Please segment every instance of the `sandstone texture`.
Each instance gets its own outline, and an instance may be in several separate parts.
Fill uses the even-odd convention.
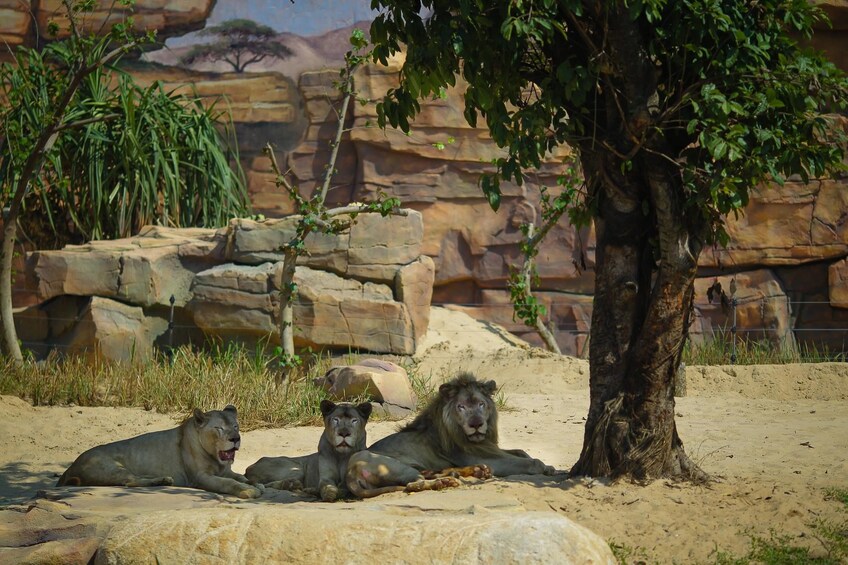
[[[162,41],[166,38],[202,28],[215,5],[215,0],[137,0],[132,11],[113,0],[97,0],[92,12],[87,14],[82,23],[82,31],[95,31],[123,21],[131,13],[134,19],[134,28],[139,31],[157,31],[157,40]],[[69,26],[61,0],[0,0],[0,39],[11,45],[33,45],[45,39],[48,23],[52,21],[58,24],[59,32],[56,37],[60,39],[69,36]]]
[[[424,303],[451,304],[477,318],[501,324],[537,346],[542,343],[533,330],[514,318],[506,285],[510,270],[520,265],[521,224],[541,221],[540,185],[557,191],[556,177],[567,167],[568,148],[549,156],[524,186],[503,183],[501,209],[494,214],[479,189],[479,174],[492,170],[490,160],[502,155],[484,128],[470,128],[462,114],[463,85],[448,89],[443,98],[424,101],[409,134],[376,128],[376,102],[396,83],[401,60],[395,59],[386,67],[364,66],[355,75],[355,89],[364,103],[350,103],[327,201],[331,205],[371,199],[380,193],[400,198],[405,206],[421,213],[422,223],[406,232],[388,230],[373,237],[405,238],[422,236],[403,260],[386,266],[380,247],[367,243],[368,257],[352,241],[348,252],[337,251],[347,244],[334,237],[313,236],[314,254],[303,262],[304,267],[390,287],[406,313],[392,306],[375,319],[378,325],[390,319],[404,318],[385,332],[393,335],[396,350],[408,350],[408,341],[396,335],[396,325],[411,325],[416,340],[427,323]],[[744,214],[728,220],[731,245],[702,252],[692,332],[695,339],[722,334],[731,327],[732,317],[702,294],[717,279],[736,279],[738,335],[845,350],[841,331],[848,329],[847,286],[844,263],[848,254],[848,176],[802,183],[793,178],[781,186],[772,183],[754,190]],[[235,226],[234,264],[256,266],[267,260],[255,245],[270,245],[284,237],[294,206],[276,185],[270,159],[261,150],[270,141],[278,162],[304,197],[311,197],[324,180],[342,100],[336,86],[341,53],[347,48],[346,29],[314,37],[280,36],[296,53],[285,61],[252,66],[247,73],[203,72],[179,68],[177,51],[150,58],[163,64],[155,66],[135,65],[130,71],[143,85],[161,79],[167,88],[195,93],[205,103],[230,108],[254,211],[281,225],[256,235],[248,219]],[[577,229],[564,220],[549,233],[535,260],[540,280],[534,294],[547,307],[547,322],[565,354],[585,355],[591,322],[594,279],[594,235],[591,228]],[[174,260],[170,255],[139,260],[126,256],[128,268],[92,251],[81,268],[99,286],[97,295],[154,309],[173,293],[181,307],[188,303],[187,280],[214,264],[173,267],[174,277],[134,284],[135,272],[144,282],[146,265]],[[137,22],[155,27],[166,36],[201,27],[214,6],[210,0],[139,0]],[[0,36],[10,44],[31,43],[35,21],[42,23],[59,0],[0,0]],[[848,72],[848,3],[844,0],[816,1],[832,22],[819,25],[811,43]],[[300,313],[321,320],[335,315],[336,304],[323,308],[312,303]],[[58,277],[42,284],[57,296],[74,290]],[[37,305],[34,293],[16,295],[18,307]],[[371,343],[372,328],[364,332],[357,343]],[[113,273],[126,272],[119,282],[114,276],[98,277],[97,272]],[[233,313],[214,313],[210,306],[205,315],[222,319]],[[335,344],[343,335],[323,335],[320,339]],[[261,315],[263,327],[276,325],[266,313]],[[358,306],[342,315],[359,316]],[[349,289],[353,293],[373,295],[370,291]],[[301,343],[319,343],[306,335]],[[848,130],[848,119],[841,117],[842,126]],[[764,275],[771,281],[764,292]],[[423,276],[423,287],[413,280]]]
[[[64,352],[95,352],[114,360],[147,359],[155,346],[203,343],[211,337],[269,347],[279,342],[279,294],[283,256],[280,248],[294,236],[294,216],[281,220],[234,220],[224,229],[178,229],[147,227],[136,237],[31,253],[27,261],[28,286],[34,290],[36,304],[17,310],[16,323],[25,346],[42,356],[54,347]],[[420,255],[423,228],[421,215],[413,210],[400,215],[359,214],[356,224],[346,233],[330,236],[316,234],[306,239],[306,251],[296,269],[294,281],[299,290],[294,303],[295,346],[411,355],[427,329],[434,273],[430,258]],[[396,234],[387,242],[382,236],[387,233]],[[173,330],[168,329],[173,315]]]
[[[515,499],[477,493],[474,506],[464,509],[456,506],[467,503],[460,493],[430,493],[382,502],[359,502],[330,504],[301,502],[290,494],[270,489],[254,504],[238,503],[233,499],[190,489],[123,489],[102,487],[92,488],[53,489],[25,505],[13,505],[0,509],[0,559],[12,562],[115,565],[149,563],[301,563],[332,562],[358,564],[381,562],[416,564],[451,564],[470,563],[513,564],[579,563],[612,565],[615,561],[607,543],[595,533],[556,513],[524,510]]]
[[[331,367],[324,376],[316,379],[315,384],[325,389],[334,400],[341,401],[351,401],[364,396],[376,404],[375,408],[381,409],[387,416],[400,417],[411,414],[417,406],[417,398],[412,388],[407,371],[402,367],[389,361],[374,359],[365,359],[353,365],[343,365]]]

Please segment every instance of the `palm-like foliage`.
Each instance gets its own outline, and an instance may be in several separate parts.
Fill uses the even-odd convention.
[[[223,111],[201,105],[198,99],[166,92],[158,82],[145,89],[137,85],[129,75],[101,67],[86,77],[70,106],[65,121],[78,126],[61,130],[53,150],[47,155],[41,177],[33,184],[33,197],[26,201],[27,212],[19,221],[25,233],[40,246],[128,236],[146,224],[179,226],[215,226],[247,211],[248,201],[231,131]],[[22,132],[35,130],[45,114],[43,100],[50,100],[50,87],[58,81],[38,79],[56,73],[62,61],[46,62],[41,55],[30,50],[20,50],[16,69],[5,67],[0,71],[6,89],[16,88],[17,105],[7,108],[3,119],[8,133],[11,123]],[[13,152],[3,152],[0,162],[5,179],[11,177],[14,166]],[[6,135],[10,142],[19,138],[15,135]]]

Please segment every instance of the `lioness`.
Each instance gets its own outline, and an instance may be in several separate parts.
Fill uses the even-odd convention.
[[[177,428],[144,434],[136,437],[94,447],[81,454],[59,479],[57,486],[123,486],[132,487],[169,485],[191,487],[245,498],[258,498],[262,493],[262,484],[253,484],[244,476],[231,471],[231,467],[241,443],[236,408],[229,404],[224,410],[203,412],[197,409]]]
[[[454,486],[448,480],[452,477],[472,475],[482,478],[520,474],[554,474],[553,468],[519,450],[507,451],[498,447],[497,410],[492,397],[497,387],[494,381],[478,381],[471,373],[464,373],[441,385],[438,394],[413,421],[397,432],[377,442],[367,450],[354,454],[351,458],[346,479],[349,490],[358,497],[366,498],[387,492],[403,490],[409,491]],[[425,480],[447,474],[447,479]],[[441,473],[428,473],[428,471],[445,470]]]
[[[318,444],[318,453],[299,457],[264,457],[248,467],[245,473],[249,479],[262,483],[266,486],[283,490],[303,490],[319,494],[323,501],[332,502],[347,492],[344,479],[351,454],[366,448],[366,423],[372,412],[372,405],[366,402],[357,405],[350,403],[334,403],[328,400],[323,400],[320,405],[325,427]]]

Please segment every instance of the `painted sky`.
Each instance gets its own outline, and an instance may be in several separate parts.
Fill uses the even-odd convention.
[[[273,28],[279,32],[289,32],[304,36],[316,35],[331,30],[348,26],[357,21],[373,19],[374,15],[370,8],[370,0],[297,0],[293,3],[289,0],[218,0],[206,25],[214,25],[226,20],[238,18],[250,19]],[[196,33],[179,38],[173,38],[167,42],[170,47],[198,42]]]

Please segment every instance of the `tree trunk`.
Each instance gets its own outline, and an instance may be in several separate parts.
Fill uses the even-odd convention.
[[[284,257],[280,283],[280,304],[279,308],[280,316],[279,322],[281,345],[283,354],[288,360],[295,357],[293,318],[294,278],[298,253],[290,244],[284,248]]]
[[[686,456],[674,422],[674,383],[688,329],[698,257],[703,223],[683,215],[683,188],[679,167],[670,156],[678,155],[683,148],[663,146],[670,141],[656,133],[654,121],[656,109],[651,106],[658,89],[655,63],[644,49],[643,31],[622,3],[593,3],[594,21],[604,22],[604,28],[596,30],[606,39],[602,53],[605,62],[598,94],[603,98],[597,118],[598,136],[579,145],[588,194],[594,209],[597,239],[595,290],[590,347],[590,406],[581,454],[571,474],[613,477],[626,476],[639,480],[667,477],[702,479],[706,477]]]
[[[10,213],[4,220],[2,245],[0,249],[0,318],[2,318],[2,340],[0,344],[3,354],[18,363],[22,362],[23,356],[17,338],[13,315],[12,288],[12,265],[16,238],[17,214]]]
[[[588,181],[595,184],[600,203],[597,218],[596,282],[590,348],[590,406],[580,458],[571,471],[574,475],[609,476],[628,476],[642,481],[660,477],[676,477],[700,480],[706,477],[686,456],[674,422],[674,381],[687,333],[693,297],[693,286],[700,246],[687,230],[676,199],[682,192],[672,169],[658,159],[645,159],[628,174],[622,174],[614,159],[589,158],[583,161]],[[643,208],[641,198],[650,199],[649,213]]]

